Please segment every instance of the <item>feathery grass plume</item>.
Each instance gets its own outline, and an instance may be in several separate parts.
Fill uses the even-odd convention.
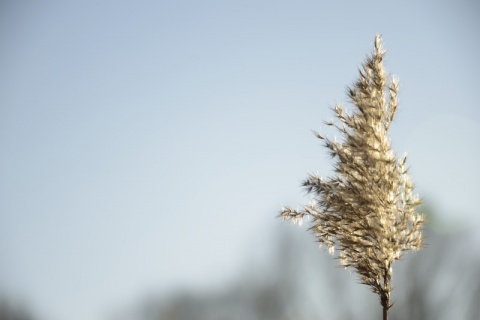
[[[382,49],[380,36],[376,34],[373,52],[366,60],[359,71],[359,78],[347,91],[354,109],[351,113],[346,110],[338,103],[333,109],[337,122],[325,121],[326,125],[335,127],[342,137],[341,141],[332,140],[316,132],[316,136],[323,141],[334,161],[335,177],[325,178],[310,174],[303,184],[307,191],[315,196],[313,201],[301,210],[295,210],[289,207],[283,208],[280,214],[281,218],[299,223],[307,216],[312,217],[311,228],[319,243],[326,246],[331,255],[338,249],[338,258],[341,266],[352,268],[358,273],[361,283],[369,286],[374,293],[378,294],[383,308],[383,320],[387,319],[390,306],[392,263],[401,258],[405,251],[421,249],[422,242],[422,226],[425,218],[415,210],[420,203],[419,196],[412,194],[413,188],[406,167],[406,155],[399,160],[392,151],[387,133],[397,107],[398,80],[388,78],[381,64],[386,51]]]

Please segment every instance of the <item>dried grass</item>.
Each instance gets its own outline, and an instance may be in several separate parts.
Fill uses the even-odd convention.
[[[359,276],[361,283],[369,286],[374,293],[378,294],[383,308],[383,317],[387,320],[390,303],[392,267],[394,261],[400,259],[407,250],[420,250],[422,243],[422,227],[425,217],[415,211],[420,202],[418,196],[413,194],[413,187],[406,166],[406,155],[399,159],[391,149],[391,144],[387,132],[397,109],[398,80],[389,78],[385,72],[382,63],[385,52],[381,44],[381,39],[378,34],[375,38],[373,54],[369,55],[359,71],[359,79],[346,91],[354,108],[352,112],[345,111],[343,105],[337,104],[333,109],[337,121],[324,123],[337,129],[341,137],[340,141],[330,139],[315,131],[316,138],[320,138],[334,160],[335,177],[323,178],[312,174],[302,183],[309,193],[314,195],[314,199],[300,210],[284,207],[280,214],[281,218],[300,224],[306,216],[312,217],[310,227],[319,243],[326,246],[331,255],[337,250],[340,265],[354,270]]]

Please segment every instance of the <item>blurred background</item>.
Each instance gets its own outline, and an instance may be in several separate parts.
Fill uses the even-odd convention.
[[[338,263],[317,246],[307,230],[282,222],[275,217],[283,205],[299,206],[309,200],[299,184],[310,171],[325,176],[331,172],[331,160],[310,130],[325,132],[321,121],[333,118],[329,108],[339,101],[348,105],[344,89],[357,78],[357,68],[372,49],[375,33],[382,34],[386,50],[385,67],[400,79],[399,109],[391,129],[392,146],[398,155],[408,152],[410,171],[430,220],[425,231],[427,247],[395,264],[392,319],[480,319],[480,215],[478,210],[480,139],[480,112],[478,106],[480,3],[476,1],[361,1],[130,1],[74,0],[16,1],[2,0],[0,10],[0,319],[34,320],[219,319],[381,319],[381,309],[376,297],[367,287],[358,284],[355,274],[336,267]]]

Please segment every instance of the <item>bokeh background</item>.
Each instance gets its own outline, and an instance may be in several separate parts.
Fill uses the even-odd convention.
[[[300,205],[309,201],[299,184],[308,172],[331,173],[331,161],[310,130],[325,132],[321,121],[333,118],[330,109],[337,101],[348,105],[344,89],[357,78],[357,68],[372,49],[375,33],[382,34],[387,52],[384,66],[400,79],[400,105],[391,133],[393,149],[400,155],[408,151],[411,174],[430,218],[425,249],[395,265],[392,319],[480,319],[480,217],[478,203],[480,172],[480,113],[478,103],[480,5],[478,1],[260,1],[132,1],[74,0],[0,1],[0,319],[86,320],[115,319],[353,319],[380,318],[380,308],[375,296],[357,282],[354,274],[335,267],[337,262],[322,251],[304,229],[286,224],[275,218],[282,205]]]

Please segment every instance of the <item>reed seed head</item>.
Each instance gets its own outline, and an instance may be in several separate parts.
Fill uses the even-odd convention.
[[[331,255],[337,250],[340,264],[357,272],[362,283],[368,285],[375,293],[379,294],[382,305],[389,309],[391,266],[394,261],[400,259],[407,250],[419,250],[422,245],[422,226],[425,218],[415,210],[420,203],[418,196],[413,193],[413,185],[410,179],[406,165],[406,155],[398,159],[391,149],[391,144],[387,133],[397,108],[398,79],[388,77],[382,65],[385,52],[381,44],[381,39],[378,34],[375,38],[373,53],[367,57],[359,71],[359,78],[346,90],[353,109],[350,113],[340,103],[332,107],[336,122],[325,122],[329,126],[334,126],[342,138],[332,140],[319,133],[314,133],[317,138],[321,139],[334,160],[335,176],[326,178],[311,173],[303,183],[303,187],[314,196],[314,203],[304,206],[300,211],[285,206],[280,213],[280,217],[297,223],[307,216],[312,217],[310,228],[320,244],[326,246]]]

